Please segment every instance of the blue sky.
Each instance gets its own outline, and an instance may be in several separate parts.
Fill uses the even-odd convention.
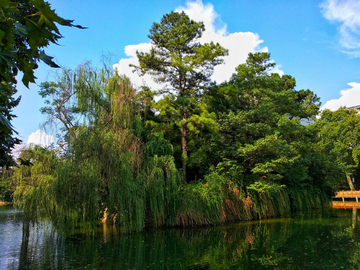
[[[61,17],[75,20],[75,23],[89,28],[84,30],[74,28],[58,27],[64,38],[59,41],[60,46],[52,45],[46,49],[47,54],[54,56],[58,64],[65,67],[74,68],[85,61],[91,61],[95,66],[99,66],[102,54],[111,54],[114,66],[120,72],[130,76],[136,86],[140,86],[143,82],[152,87],[157,87],[150,78],[138,79],[128,66],[129,63],[137,63],[134,57],[135,50],[147,50],[150,46],[148,36],[152,23],[160,21],[163,15],[174,10],[185,10],[192,19],[205,22],[206,30],[203,41],[207,42],[212,39],[231,51],[225,65],[215,71],[213,79],[220,82],[229,78],[237,65],[245,61],[247,54],[251,51],[269,51],[272,58],[278,65],[276,71],[294,76],[297,82],[297,89],[310,89],[316,93],[325,107],[335,109],[341,106],[360,105],[360,15],[360,0],[304,0],[300,1],[290,0],[277,0],[191,1],[127,1],[105,0],[101,1],[87,0],[49,0],[52,6]],[[36,84],[32,84],[29,90],[22,85],[17,86],[23,101],[13,112],[19,117],[12,122],[25,144],[32,133],[39,129],[46,118],[38,110],[44,103],[38,94],[39,88]],[[52,79],[56,70],[41,64],[36,72],[37,84]],[[39,133],[32,135],[31,140],[35,142],[38,135],[45,136]],[[51,134],[51,129],[45,131]]]

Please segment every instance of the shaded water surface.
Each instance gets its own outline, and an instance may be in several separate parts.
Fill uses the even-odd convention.
[[[31,227],[29,237],[23,237],[22,230],[21,213],[15,211],[10,207],[0,207],[0,269],[195,269],[340,269],[360,269],[360,224],[359,217],[351,210],[330,209],[324,212],[320,211],[305,215],[296,215],[290,218],[282,219],[274,219],[258,222],[241,223],[224,226],[190,229],[176,229],[148,230],[141,233],[122,235],[112,227],[100,228],[98,234],[92,237],[79,233],[57,236],[48,229]]]

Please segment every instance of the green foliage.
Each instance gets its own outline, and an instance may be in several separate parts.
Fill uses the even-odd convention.
[[[310,126],[300,125],[300,119],[307,117],[314,117],[319,107],[318,98],[309,90],[295,91],[295,79],[288,75],[279,76],[277,73],[268,73],[275,64],[269,61],[269,53],[250,54],[246,63],[238,66],[237,73],[233,75],[230,81],[219,86],[208,88],[207,99],[219,119],[221,140],[217,139],[219,146],[220,156],[216,165],[218,170],[240,186],[244,188],[248,187],[257,189],[256,183],[264,183],[269,186],[277,186],[281,185],[292,186],[297,185],[300,178],[295,172],[303,171],[306,175],[304,181],[310,181],[308,171],[311,161],[307,164],[303,162],[304,158],[310,154],[312,145],[316,142],[316,131]]]
[[[43,219],[48,218],[51,220],[56,220],[53,187],[53,183],[56,178],[56,167],[58,160],[57,152],[53,150],[40,147],[35,145],[30,147],[22,152],[19,159],[23,165],[14,168],[14,172],[12,178],[12,185],[15,189],[14,196],[14,204],[23,209],[26,220],[34,222]]]
[[[228,54],[227,50],[223,48],[218,44],[210,43],[200,44],[199,39],[205,29],[202,22],[198,23],[190,19],[185,13],[170,12],[172,13],[164,15],[160,23],[154,23],[150,31],[149,37],[153,46],[149,53],[137,52],[137,56],[139,61],[139,66],[135,67],[142,75],[149,74],[153,76],[156,82],[170,84],[171,88],[162,89],[159,93],[167,95],[151,107],[160,112],[156,122],[152,121],[150,123],[153,128],[152,132],[163,131],[172,131],[177,128],[180,128],[181,142],[181,156],[185,181],[187,174],[186,170],[189,156],[187,149],[188,139],[189,133],[198,133],[202,126],[216,126],[213,115],[208,112],[205,104],[201,102],[201,90],[209,84],[211,75],[215,66],[224,62],[220,57]]]
[[[297,189],[288,189],[288,193],[290,198],[291,205],[291,209],[294,211],[301,211],[308,210],[316,208],[320,208],[329,204],[330,202],[330,198],[326,192],[326,191],[319,189],[310,188],[305,190],[305,189],[301,190]]]
[[[53,151],[34,147],[24,152],[12,179],[16,189],[14,194],[15,202],[26,210],[28,220],[47,218],[56,226],[68,225],[94,229],[99,222],[119,225],[122,232],[139,231],[146,227],[207,225],[242,220],[259,219],[285,215],[292,210],[305,210],[326,204],[334,188],[338,186],[338,177],[342,168],[350,169],[359,163],[356,134],[351,139],[352,153],[341,156],[343,149],[336,139],[345,139],[350,130],[357,131],[356,116],[351,114],[352,129],[346,126],[343,136],[331,137],[327,129],[335,129],[328,123],[342,123],[344,116],[337,118],[324,113],[322,119],[315,124],[301,125],[301,119],[312,121],[319,110],[319,98],[309,90],[295,90],[296,81],[292,76],[270,73],[274,65],[268,53],[250,53],[246,63],[239,65],[229,81],[219,85],[209,83],[214,66],[222,62],[221,57],[228,53],[218,44],[200,44],[199,39],[204,29],[203,23],[194,22],[184,13],[173,12],[164,16],[160,23],[154,23],[150,31],[153,47],[150,53],[137,53],[140,65],[136,68],[140,73],[153,75],[156,81],[170,85],[170,91],[152,92],[147,86],[137,92],[127,77],[114,74],[107,66],[96,70],[88,62],[73,70],[63,70],[56,81],[42,83],[40,94],[46,101],[41,111],[48,116],[47,123],[59,126],[60,138],[67,143],[67,152],[61,157]],[[337,158],[341,166],[332,166],[333,158]],[[157,94],[163,94],[158,101],[153,100]]]
[[[183,185],[180,190],[180,197],[182,200],[181,206],[178,213],[178,221],[179,225],[192,226],[215,224],[225,221],[223,215],[224,203],[226,191],[226,179],[215,172],[209,173],[211,174],[206,175],[204,180],[205,184],[199,181],[194,181],[187,185]]]
[[[148,226],[173,226],[176,224],[177,212],[181,202],[178,191],[182,176],[177,170],[175,166],[173,157],[168,155],[159,156],[155,155],[149,160],[143,176],[145,181],[147,213],[146,212]]]
[[[15,137],[17,133],[11,124],[11,120],[16,116],[12,113],[12,109],[18,105],[20,101],[21,97],[15,99],[14,96],[17,92],[15,87],[12,83],[0,85],[0,139],[0,167],[8,167],[14,165],[14,162],[11,156],[11,150],[14,146],[16,144],[20,143],[20,139]]]
[[[140,65],[137,69],[143,74],[148,73],[153,76],[157,82],[169,82],[173,88],[181,95],[187,96],[193,91],[198,91],[199,85],[203,85],[209,81],[213,67],[223,62],[219,57],[227,54],[227,50],[223,49],[219,44],[210,43],[201,45],[198,41],[205,29],[202,22],[198,23],[190,19],[185,13],[172,12],[163,16],[161,23],[154,23],[150,30],[149,38],[154,46],[149,53],[137,52]]]
[[[280,185],[272,184],[272,185],[267,183],[261,182],[260,183],[259,181],[252,184],[247,187],[248,190],[253,190],[258,192],[261,193],[273,192],[281,189],[285,187],[284,185]]]
[[[20,2],[6,1],[2,1],[0,8],[0,64],[0,78],[2,83],[16,82],[15,77],[20,69],[24,74],[22,81],[28,87],[29,82],[35,82],[35,79],[33,70],[37,68],[37,62],[41,60],[51,67],[59,67],[52,60],[42,49],[52,43],[56,43],[62,37],[55,23],[66,26],[84,28],[78,25],[73,25],[71,20],[66,20],[58,16],[51,8],[49,3],[42,0],[25,0]]]
[[[336,111],[324,110],[321,114],[321,118],[316,121],[316,124],[319,131],[320,140],[317,146],[320,152],[324,155],[331,156],[338,169],[343,173],[342,177],[338,176],[338,179],[342,179],[343,183],[345,183],[345,174],[352,174],[356,179],[356,184],[359,188],[360,164],[359,165],[360,157],[360,116],[356,110],[352,109],[341,108]]]
[[[11,178],[13,171],[11,170],[4,169],[1,174],[0,179],[0,202],[12,202],[13,188],[11,184]]]

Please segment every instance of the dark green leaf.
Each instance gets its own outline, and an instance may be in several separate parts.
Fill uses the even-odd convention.
[[[39,57],[40,59],[48,65],[53,68],[60,68],[60,66],[59,66],[54,62],[51,60],[55,57],[51,57],[47,55],[46,55],[44,51],[41,51]]]

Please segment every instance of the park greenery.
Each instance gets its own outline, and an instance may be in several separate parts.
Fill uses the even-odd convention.
[[[229,80],[218,85],[210,80],[214,67],[222,63],[227,50],[217,43],[200,44],[199,40],[204,30],[204,24],[192,21],[185,13],[172,12],[163,16],[161,23],[154,23],[150,30],[152,48],[149,53],[137,52],[139,66],[132,67],[141,75],[150,74],[162,87],[158,91],[144,87],[136,89],[126,75],[119,75],[107,66],[97,68],[88,63],[81,64],[75,70],[63,69],[55,81],[42,82],[40,93],[46,105],[40,109],[47,117],[46,125],[58,131],[61,147],[49,147],[31,146],[22,152],[15,167],[3,162],[0,200],[13,200],[17,207],[24,209],[24,216],[29,221],[49,220],[58,228],[68,225],[94,229],[99,222],[119,225],[123,232],[142,229],[146,227],[207,225],[232,221],[258,219],[284,215],[292,211],[309,209],[326,205],[335,190],[354,187],[351,178],[357,179],[360,175],[360,115],[354,110],[342,108],[335,112],[327,111],[320,112],[320,99],[311,90],[296,90],[296,79],[289,75],[281,75],[272,72],[274,66],[269,53],[250,53],[246,63],[240,63]],[[39,58],[52,66],[51,59],[38,50],[26,59],[27,70],[17,60],[0,62],[2,86],[11,89],[1,104],[6,104],[8,110],[4,115],[9,125],[13,116],[8,113],[19,101],[11,97],[16,92],[13,80],[18,69],[24,71],[24,84],[34,80],[32,71]],[[28,22],[28,16],[13,16],[9,17],[25,27],[23,32],[18,26],[10,36],[29,35],[34,21]],[[53,23],[46,26],[46,30],[54,35],[51,39],[45,34],[46,42],[29,45],[39,48],[57,40],[60,36]],[[71,26],[71,22],[44,15],[48,20]],[[0,6],[4,16],[12,4],[5,1]],[[50,9],[47,4],[42,10],[36,5],[39,1],[29,1],[45,15]],[[13,52],[15,59],[19,55],[26,45]],[[1,127],[13,131],[5,120]],[[2,148],[16,144],[16,140],[6,145],[2,141]],[[2,42],[0,61],[6,47]],[[9,157],[9,147],[2,156]],[[9,138],[13,138],[13,133],[7,133]]]

